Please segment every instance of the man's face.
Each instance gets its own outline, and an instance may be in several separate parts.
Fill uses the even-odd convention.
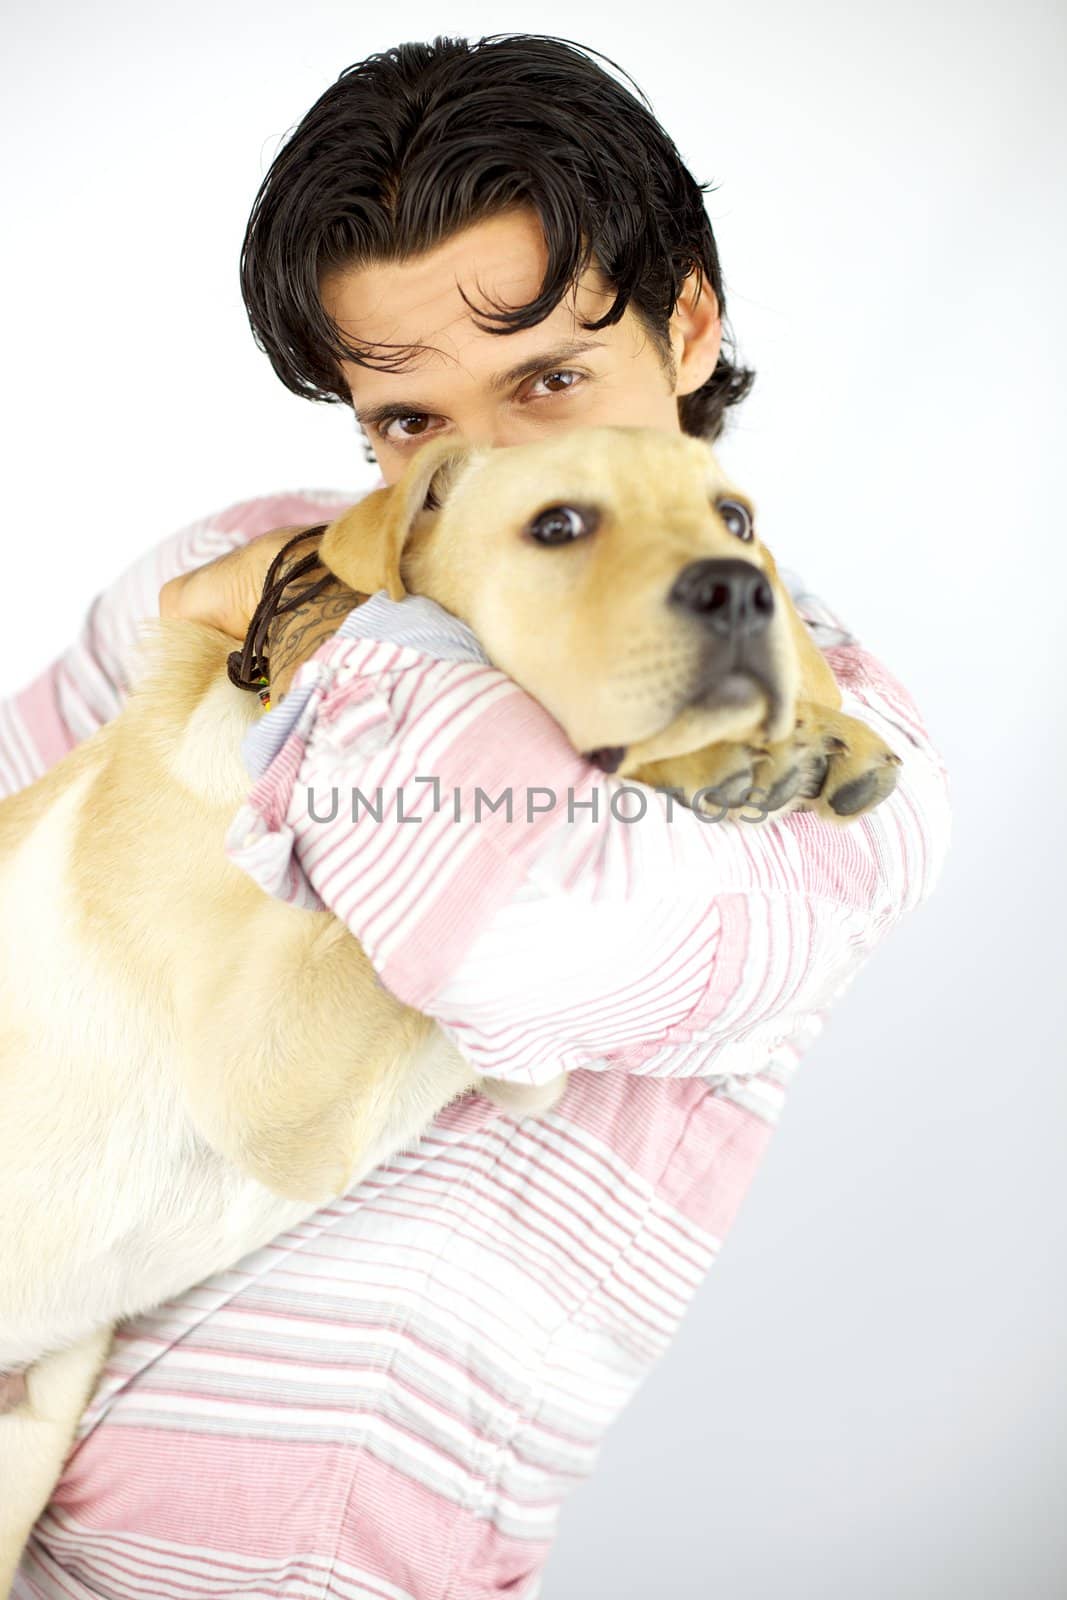
[[[669,328],[674,375],[629,305],[620,322],[592,333],[579,324],[602,316],[615,296],[594,264],[542,323],[507,335],[479,330],[459,291],[461,287],[478,310],[522,305],[536,297],[548,256],[537,215],[526,209],[506,212],[471,226],[435,249],[396,263],[378,263],[325,275],[319,288],[324,306],[351,342],[429,346],[404,360],[405,371],[377,371],[349,361],[342,364],[356,416],[370,441],[386,484],[396,482],[420,444],[446,435],[463,444],[502,446],[535,441],[574,427],[616,424],[680,431],[677,397],[698,388],[715,369],[721,332],[716,296],[706,287],[695,305],[695,276],[687,280]]]

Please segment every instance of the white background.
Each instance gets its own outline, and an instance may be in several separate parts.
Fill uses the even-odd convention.
[[[74,636],[91,596],[132,557],[178,526],[248,495],[303,486],[359,487],[369,481],[348,411],[305,403],[283,389],[252,342],[238,294],[237,256],[253,194],[282,137],[346,64],[403,39],[512,30],[558,32],[608,53],[637,78],[709,196],[741,355],[761,376],[721,454],[761,507],[763,534],[913,691],[953,775],[954,849],[935,896],[893,934],[844,999],[802,1066],[778,1133],[725,1248],[668,1355],[608,1437],[598,1475],[567,1502],[545,1600],[639,1597],[1026,1597],[1066,1593],[1064,1358],[1064,554],[1064,11],[1054,5],[744,4],[597,9],[579,4],[362,6],[334,0],[183,0],[182,6],[8,2],[1,38],[4,589],[1,692],[15,692]]]

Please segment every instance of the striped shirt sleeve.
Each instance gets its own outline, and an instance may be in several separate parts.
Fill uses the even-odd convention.
[[[134,561],[92,599],[77,639],[22,690],[0,701],[0,799],[31,784],[73,748],[119,713],[137,671],[141,621],[159,616],[159,590],[168,579],[187,572],[274,528],[330,520],[359,498],[359,493],[309,490],[273,494],[242,501],[166,536]]]
[[[478,1072],[518,1082],[542,1084],[563,1071],[616,1069],[645,1075],[714,1077],[758,1072],[775,1048],[801,1036],[848,985],[891,926],[932,891],[948,848],[950,819],[947,773],[909,693],[842,628],[825,651],[843,692],[843,710],[869,722],[904,759],[896,791],[875,811],[844,829],[802,812],[762,825],[705,821],[664,794],[606,776],[576,753],[553,718],[504,674],[473,654],[441,659],[426,642],[399,644],[371,620],[360,637],[357,611],[293,678],[295,720],[258,777],[228,836],[227,852],[271,892],[298,904],[329,907],[359,939],[385,985],[402,1000],[437,1019]],[[820,625],[832,630],[835,618],[824,607]]]

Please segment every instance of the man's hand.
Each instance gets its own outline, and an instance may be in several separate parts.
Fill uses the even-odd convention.
[[[254,611],[259,602],[270,564],[286,542],[301,530],[297,525],[268,532],[188,573],[176,576],[162,586],[159,596],[159,616],[203,623],[220,629],[239,643],[244,640]],[[270,623],[265,646],[271,669],[271,702],[278,704],[299,664],[310,657],[323,640],[331,635],[361,598],[335,578],[321,593]],[[283,598],[287,600],[323,577],[328,569],[317,565],[287,589]],[[314,549],[313,540],[295,546],[280,575]]]
[[[159,613],[161,617],[195,621],[216,627],[239,641],[243,641],[254,610],[259,601],[266,575],[272,561],[288,540],[301,530],[298,525],[267,532],[187,573],[176,576],[163,585],[159,594]],[[294,554],[305,554],[314,547],[309,540],[306,547],[298,546]]]

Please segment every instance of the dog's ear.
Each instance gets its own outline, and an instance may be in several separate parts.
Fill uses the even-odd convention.
[[[470,453],[469,448],[444,439],[422,446],[395,485],[373,491],[328,527],[319,544],[319,559],[351,589],[368,596],[385,587],[391,600],[401,600],[406,594],[399,570],[405,543],[421,514],[441,508]]]

